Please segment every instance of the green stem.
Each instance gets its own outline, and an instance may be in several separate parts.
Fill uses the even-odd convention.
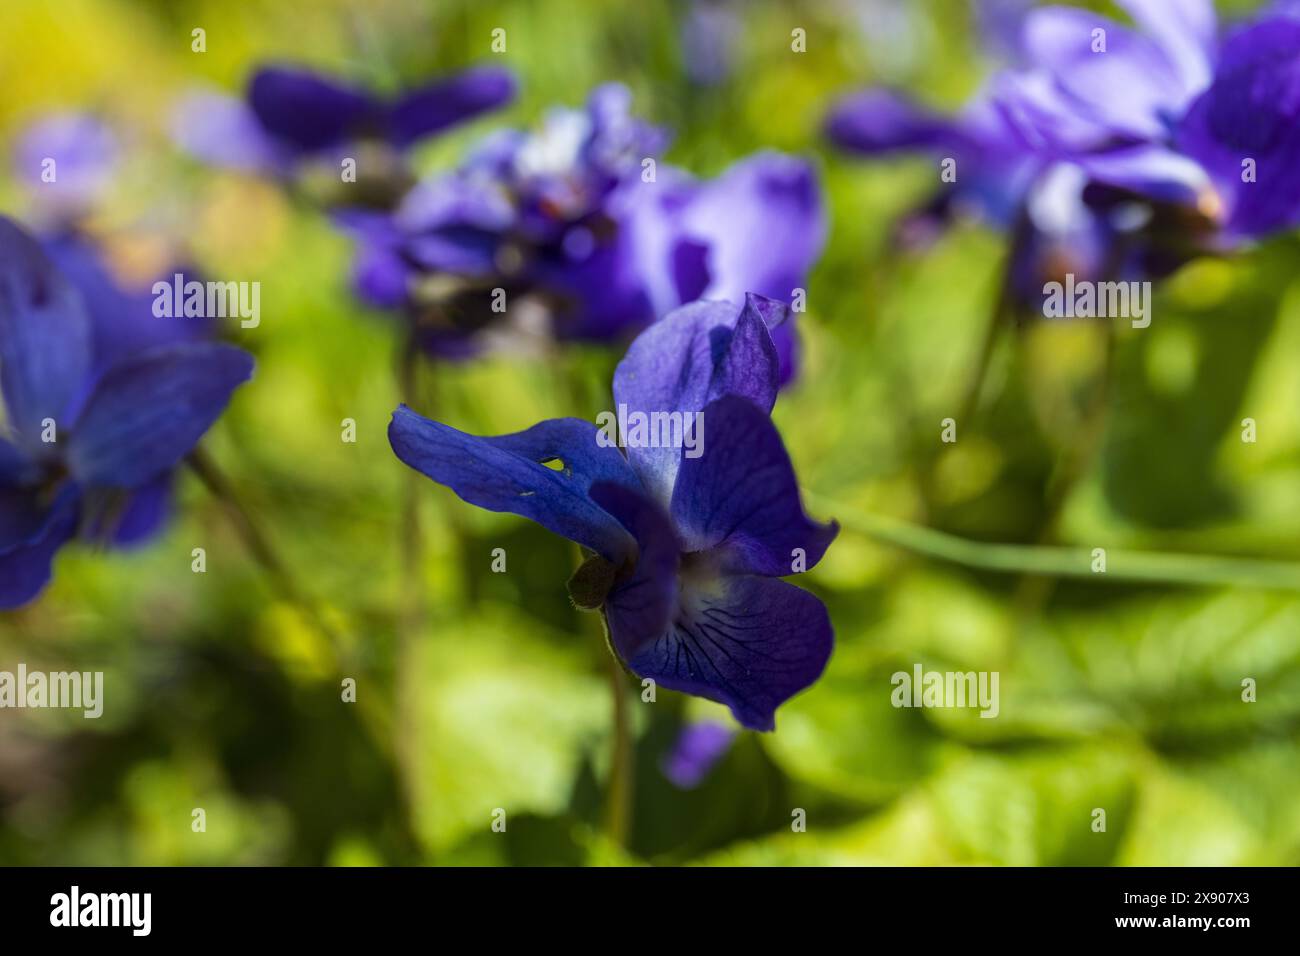
[[[399,558],[402,590],[396,624],[396,641],[394,651],[394,721],[396,755],[403,799],[412,827],[422,801],[417,757],[420,751],[418,703],[418,665],[416,660],[418,640],[426,619],[421,570],[424,552],[420,512],[421,475],[413,469],[404,469],[399,536]],[[420,354],[414,341],[404,341],[398,360],[399,401],[419,407],[417,373]]]
[[[626,848],[631,818],[633,782],[633,752],[626,675],[613,653],[606,655],[612,702],[612,748],[607,790],[606,827],[609,838],[617,847]]]
[[[805,499],[815,510],[836,516],[845,527],[907,551],[977,569],[1004,573],[1135,581],[1187,586],[1217,585],[1266,588],[1300,592],[1300,563],[1220,556],[1106,549],[1106,572],[1093,572],[1093,550],[1085,548],[977,542],[895,519],[851,509],[819,495],[805,492]]]
[[[325,637],[340,669],[346,655],[341,639],[314,602],[305,593],[262,531],[259,525],[234,489],[233,485],[213,459],[199,446],[186,459],[191,469],[217,501],[223,505],[232,524],[252,556],[264,570],[276,589],[291,604]]]

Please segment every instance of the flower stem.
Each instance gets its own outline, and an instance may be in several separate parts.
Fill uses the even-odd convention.
[[[975,361],[965,385],[956,419],[960,426],[969,429],[969,423],[977,411],[981,394],[984,389],[998,340],[1004,329],[1008,327],[1013,308],[1013,301],[1008,278],[1004,276],[999,285],[999,289],[993,306],[986,317]]]
[[[606,656],[612,702],[611,757],[607,789],[606,830],[610,840],[621,849],[626,849],[631,820],[634,775],[633,748],[625,673],[613,653]]]
[[[1185,586],[1228,586],[1265,588],[1300,592],[1300,563],[1213,555],[1115,550],[1106,548],[1106,572],[1093,572],[1093,552],[1088,548],[977,542],[896,519],[848,508],[822,496],[805,492],[805,500],[820,512],[836,515],[845,527],[904,550],[980,570],[1018,574],[1134,581]]]
[[[254,559],[266,572],[275,587],[285,599],[299,609],[300,613],[325,637],[335,657],[335,663],[341,665],[346,655],[339,635],[328,622],[314,601],[307,596],[234,489],[232,484],[212,458],[200,447],[195,447],[186,460],[192,470],[216,500],[224,506],[232,524]]]
[[[417,809],[422,805],[417,759],[420,749],[418,703],[418,663],[416,659],[418,639],[423,628],[426,614],[421,575],[424,551],[419,502],[421,475],[413,469],[404,469],[399,536],[399,557],[401,580],[401,594],[395,629],[394,668],[394,722],[396,755],[403,797],[409,819],[414,821]],[[409,339],[403,343],[397,362],[397,374],[400,402],[420,404],[417,399],[419,351],[414,341]]]

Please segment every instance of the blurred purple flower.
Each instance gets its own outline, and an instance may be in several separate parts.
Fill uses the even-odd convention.
[[[748,292],[789,299],[803,282],[825,239],[824,215],[814,173],[804,161],[773,153],[760,153],[703,182],[657,160],[666,134],[631,115],[629,91],[611,84],[594,91],[585,110],[554,109],[538,132],[503,131],[488,138],[458,171],[417,185],[390,217],[352,210],[337,217],[359,239],[353,286],[364,300],[387,309],[402,304],[415,318],[419,341],[428,351],[443,356],[473,353],[477,336],[494,321],[490,299],[495,288],[544,300],[556,337],[611,340],[635,331],[677,306],[700,297],[738,299]],[[778,332],[786,377],[791,373],[793,344],[789,328]],[[439,287],[421,280],[439,274],[459,281]]]
[[[77,218],[99,199],[117,169],[119,146],[116,138],[107,125],[92,115],[79,113],[57,113],[38,119],[19,133],[14,148],[14,165],[16,178],[27,186],[57,218]]]
[[[139,313],[115,314],[111,301],[89,303],[92,296],[117,294],[81,249],[55,242],[50,251],[8,219],[0,218],[0,383],[7,431],[0,437],[0,608],[18,607],[33,598],[49,580],[53,555],[76,535],[130,544],[155,529],[166,513],[171,471],[220,415],[235,388],[252,375],[252,357],[231,346],[178,340],[167,333],[153,335],[135,328]],[[99,327],[97,320],[112,314],[110,327]],[[54,261],[60,259],[72,269],[66,275]],[[134,349],[118,338],[134,339]]]
[[[573,418],[544,421],[521,433],[487,438],[468,435],[399,406],[389,427],[389,440],[399,459],[478,507],[525,516],[594,552],[569,584],[578,606],[603,609],[612,648],[632,671],[665,687],[725,703],[743,726],[771,731],[777,706],[818,679],[829,656],[834,635],[826,608],[813,594],[776,579],[816,565],[836,535],[839,526],[818,524],[805,516],[791,464],[769,414],[778,392],[779,362],[769,329],[788,318],[787,306],[751,294],[742,309],[723,302],[697,302],[678,309],[651,326],[633,342],[613,377],[614,403],[629,415],[675,413],[700,417],[698,455],[682,447],[652,447],[626,438],[626,454],[604,441],[593,423]]]
[[[195,94],[182,102],[173,121],[176,140],[193,154],[216,165],[283,175],[304,159],[335,154],[362,141],[378,141],[400,151],[453,126],[510,102],[516,87],[510,72],[489,66],[471,69],[388,98],[299,66],[267,66],[253,74],[243,100],[210,93]]]
[[[729,750],[735,736],[735,729],[712,721],[687,724],[682,728],[672,750],[666,755],[661,765],[662,773],[679,789],[695,789]]]
[[[1137,26],[1132,29],[1087,10],[1059,7],[1035,8],[1025,16],[1021,33],[1025,66],[1001,71],[965,113],[953,120],[933,115],[896,97],[872,91],[843,100],[828,119],[828,135],[845,148],[870,155],[900,149],[921,149],[957,159],[958,181],[940,200],[940,207],[967,201],[1014,232],[1012,282],[1025,291],[1064,272],[1162,275],[1196,254],[1221,250],[1300,222],[1300,185],[1290,173],[1300,159],[1300,20],[1274,13],[1217,41],[1211,0],[1119,0]],[[987,125],[971,123],[972,115],[987,119]]]

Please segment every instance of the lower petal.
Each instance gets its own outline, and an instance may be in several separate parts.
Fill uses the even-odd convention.
[[[0,610],[9,610],[22,606],[37,596],[50,580],[54,554],[75,534],[79,510],[79,494],[73,486],[68,486],[47,514],[38,530],[24,543],[0,552]]]
[[[660,686],[724,703],[743,726],[757,730],[774,730],[776,707],[811,684],[823,673],[833,645],[833,632],[826,606],[813,594],[779,580],[747,575],[716,577],[704,584],[685,577],[674,618],[664,632],[625,662],[639,676],[655,680]],[[617,645],[619,637],[611,620],[611,635]]]

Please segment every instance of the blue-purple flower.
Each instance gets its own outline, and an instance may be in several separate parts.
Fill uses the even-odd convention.
[[[729,750],[735,737],[735,729],[718,722],[706,721],[686,725],[681,730],[671,750],[660,763],[664,774],[673,784],[681,789],[693,789],[701,783]]]
[[[594,423],[574,418],[544,421],[520,433],[494,437],[474,437],[400,407],[390,423],[389,439],[399,458],[477,507],[525,516],[583,546],[591,554],[569,585],[576,604],[603,611],[612,648],[631,671],[662,686],[725,703],[744,727],[771,731],[777,706],[818,679],[834,641],[829,615],[819,598],[778,578],[814,567],[835,537],[839,526],[813,522],[804,511],[792,466],[770,415],[779,388],[779,361],[770,330],[788,317],[786,306],[751,294],[741,309],[727,303],[706,300],[681,307],[647,329],[633,342],[614,376],[613,397],[621,415],[700,415],[696,451],[664,442],[627,441],[626,455],[605,441]]]
[[[803,160],[765,152],[736,163],[713,180],[701,181],[659,161],[666,134],[632,115],[630,92],[617,84],[594,90],[584,110],[554,109],[538,132],[503,131],[489,137],[459,169],[419,184],[391,215],[353,210],[338,217],[360,239],[353,283],[361,298],[383,308],[405,308],[413,315],[421,344],[436,355],[457,356],[475,351],[482,331],[497,321],[499,296],[526,296],[543,307],[556,337],[612,340],[636,331],[673,308],[701,297],[738,299],[749,291],[789,300],[802,285],[824,242],[825,222],[814,172]],[[778,333],[786,375],[791,372],[793,347],[788,326]]]
[[[131,543],[156,528],[166,510],[170,470],[189,452],[225,408],[234,389],[252,375],[252,358],[238,348],[142,331],[134,324],[140,317],[83,248],[53,242],[48,250],[8,219],[0,218],[0,390],[4,412],[0,434],[0,608],[14,608],[33,598],[49,580],[54,553],[76,536],[117,543]],[[58,260],[69,266],[67,275],[54,263]]]
[[[187,97],[176,114],[175,131],[179,143],[198,156],[217,165],[266,173],[287,174],[303,160],[341,155],[345,150],[367,142],[379,143],[399,152],[430,136],[510,102],[516,89],[510,72],[494,67],[474,68],[389,97],[303,67],[276,65],[262,68],[252,75],[243,101],[212,93]]]
[[[1211,0],[1118,0],[1135,22],[1131,28],[1085,9],[1042,7],[1025,14],[1020,47],[1025,62],[999,72],[962,115],[952,120],[929,113],[901,98],[873,90],[844,99],[828,118],[828,134],[842,146],[863,153],[919,148],[956,160],[957,181],[940,201],[975,206],[1015,234],[1013,278],[1023,289],[1064,273],[1162,275],[1198,253],[1220,251],[1300,222],[1300,188],[1291,172],[1300,158],[1300,21],[1278,10],[1219,39]]]

